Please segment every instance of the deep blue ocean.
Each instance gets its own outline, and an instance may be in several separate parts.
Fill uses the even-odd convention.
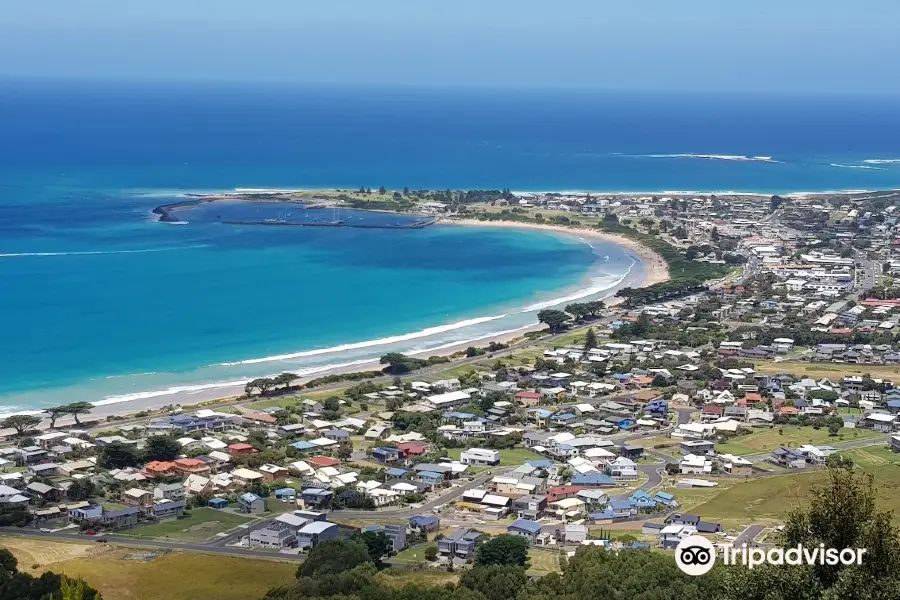
[[[327,365],[359,362],[391,350],[425,350],[531,324],[536,308],[557,298],[602,296],[641,275],[641,265],[620,248],[548,233],[446,226],[404,231],[226,226],[204,218],[177,225],[154,223],[149,210],[186,193],[241,188],[402,188],[509,188],[516,190],[662,191],[673,190],[784,192],[900,187],[900,101],[883,97],[821,97],[509,90],[130,84],[0,81],[0,403],[4,410],[33,408],[75,400],[108,401],[164,395],[174,390],[201,394],[246,378],[285,371],[310,372]]]

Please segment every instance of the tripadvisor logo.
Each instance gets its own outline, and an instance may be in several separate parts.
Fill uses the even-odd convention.
[[[743,544],[739,547],[725,545],[721,546],[721,557],[724,565],[741,565],[751,569],[764,564],[779,565],[861,565],[866,548],[846,548],[842,549],[826,548],[823,543],[813,547],[799,545],[792,548],[781,548],[775,547],[767,549],[752,547]],[[681,540],[675,550],[676,565],[686,574],[696,576],[708,573],[714,566],[717,556],[717,549],[705,536],[693,535]]]

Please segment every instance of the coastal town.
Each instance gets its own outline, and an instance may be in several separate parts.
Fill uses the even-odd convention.
[[[772,545],[789,513],[834,468],[874,474],[881,502],[896,508],[900,481],[900,219],[897,192],[791,196],[518,194],[505,190],[472,196],[404,190],[384,197],[407,199],[412,209],[441,220],[554,227],[616,236],[641,246],[665,275],[642,288],[623,288],[605,300],[590,299],[538,312],[534,331],[429,360],[388,353],[377,371],[342,373],[306,381],[289,373],[248,382],[242,397],[94,418],[89,403],[61,404],[42,415],[18,414],[3,420],[5,442],[0,448],[0,535],[55,542],[84,541],[144,549],[300,561],[326,541],[373,534],[386,541],[379,559],[406,570],[466,568],[483,544],[500,534],[525,538],[534,572],[553,572],[581,546],[669,551],[688,535],[704,535],[716,544]]]

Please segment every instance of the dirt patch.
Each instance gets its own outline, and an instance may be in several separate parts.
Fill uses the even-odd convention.
[[[0,546],[9,550],[19,560],[19,569],[26,572],[42,571],[47,566],[74,559],[90,557],[111,551],[108,547],[75,542],[71,543],[0,536]]]

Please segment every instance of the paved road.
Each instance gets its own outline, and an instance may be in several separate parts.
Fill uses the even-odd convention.
[[[697,408],[689,407],[677,407],[673,409],[677,412],[677,424],[679,425],[689,423],[693,414],[699,410]]]
[[[70,533],[45,533],[29,528],[5,528],[0,528],[0,535],[6,535],[42,539],[50,541],[85,542],[96,541],[96,539],[106,539],[111,543],[134,547],[170,550],[180,550],[213,554],[298,561],[303,560],[303,556],[242,548],[223,547],[204,544],[194,544],[175,542],[145,540],[111,534],[94,537]]]
[[[740,533],[732,543],[733,547],[738,547],[745,543],[749,545],[753,543],[756,537],[759,536],[762,531],[766,529],[766,525],[754,524],[749,526]]]

